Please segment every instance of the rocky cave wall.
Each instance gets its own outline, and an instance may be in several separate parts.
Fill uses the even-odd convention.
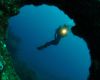
[[[99,48],[100,42],[100,4],[99,0],[98,1],[96,0],[0,0],[0,37],[1,37],[3,41],[4,40],[3,42],[5,43],[6,39],[5,35],[8,23],[7,22],[7,21],[10,17],[18,14],[19,13],[19,9],[25,5],[33,4],[38,6],[39,5],[44,4],[56,6],[63,11],[64,11],[64,13],[69,15],[72,19],[73,18],[76,24],[76,26],[72,28],[72,31],[73,33],[81,38],[83,38],[87,43],[88,47],[90,51],[91,60],[91,64],[90,69],[89,68],[90,74],[88,80],[100,80],[100,58],[99,54],[100,52]],[[0,55],[4,57],[5,60],[5,56],[1,54]],[[0,46],[1,48],[1,44]]]

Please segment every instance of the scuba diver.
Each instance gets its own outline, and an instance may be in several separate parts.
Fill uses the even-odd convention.
[[[46,48],[51,45],[58,45],[61,39],[62,38],[66,36],[68,32],[68,28],[64,23],[64,26],[59,26],[57,29],[55,33],[55,37],[54,40],[49,41],[51,42],[48,42],[41,46],[37,47],[38,50],[42,50],[42,49]]]

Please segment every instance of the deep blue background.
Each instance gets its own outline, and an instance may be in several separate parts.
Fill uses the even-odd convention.
[[[8,33],[12,32],[10,33],[12,34],[8,35],[8,45],[9,43],[11,53],[16,70],[19,71],[23,77],[23,80],[25,80],[25,76],[34,76],[33,72],[35,72],[38,79],[36,80],[86,80],[88,76],[89,72],[90,60],[89,51],[87,47],[87,45],[83,39],[76,36],[71,32],[71,28],[74,26],[75,26],[74,20],[69,18],[69,17],[60,10],[57,7],[44,5],[38,6],[27,5],[20,9],[20,13],[18,15],[11,18],[10,18],[9,22],[9,26]],[[41,51],[39,51],[35,48],[45,43],[46,42],[51,41],[54,37],[55,30],[61,25],[62,25],[65,24],[68,26],[69,30],[69,32],[67,36],[61,40],[61,42],[56,46],[51,46]],[[14,35],[18,36],[20,38],[21,42],[18,42],[17,38],[14,39]],[[26,77],[26,80],[29,80],[28,77]],[[26,72],[24,71],[25,69],[26,71]],[[20,72],[22,71],[23,73]],[[31,73],[33,74],[28,74]]]

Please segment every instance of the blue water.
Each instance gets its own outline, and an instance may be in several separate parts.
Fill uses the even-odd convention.
[[[18,52],[11,53],[16,70],[20,72],[20,74],[22,70],[24,73],[18,75],[24,76],[22,78],[22,80],[29,80],[30,75],[32,76],[30,77],[34,76],[33,72],[36,74],[37,78],[38,79],[31,78],[34,80],[87,80],[87,78],[89,74],[89,67],[91,62],[90,59],[89,51],[86,43],[83,39],[76,36],[72,33],[71,28],[75,26],[74,20],[69,17],[67,16],[69,15],[62,13],[64,12],[54,6],[43,5],[39,6],[27,5],[20,9],[20,13],[18,15],[14,16],[9,19],[9,32],[11,31],[13,35],[17,35],[21,40],[20,44],[19,42],[18,44],[15,39],[14,41],[11,35],[8,35],[8,38],[10,42],[10,46],[16,47],[17,51]],[[47,42],[52,40],[54,37],[55,30],[61,25],[62,25],[65,24],[68,26],[69,30],[69,32],[67,36],[60,41],[59,45],[55,46],[50,46],[47,48],[43,50],[39,51],[36,48],[41,45]],[[26,70],[26,73],[25,71],[23,70]],[[29,73],[27,73],[28,70]]]

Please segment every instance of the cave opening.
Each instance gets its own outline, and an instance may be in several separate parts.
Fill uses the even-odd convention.
[[[45,5],[36,6],[36,7],[32,5],[27,5],[21,8],[19,14],[10,18],[9,21],[9,26],[8,33],[11,35],[8,35],[8,40],[9,45],[8,46],[17,48],[18,51],[11,51],[11,55],[14,57],[15,63],[14,61],[15,66],[21,62],[21,64],[25,63],[26,67],[27,65],[28,67],[27,71],[30,67],[31,70],[35,70],[39,75],[40,76],[42,76],[43,77],[38,79],[41,80],[45,80],[45,75],[47,76],[46,79],[53,80],[60,80],[64,79],[73,80],[86,80],[89,74],[88,69],[89,71],[90,64],[91,60],[90,62],[89,50],[88,50],[86,42],[82,39],[74,35],[71,30],[72,27],[75,26],[74,20],[70,18],[67,14],[63,14],[65,13],[57,8],[58,7],[53,6],[49,6],[44,4]],[[37,46],[38,45],[41,44],[53,38],[54,32],[56,28],[60,25],[61,25],[65,24],[69,26],[70,30],[70,32],[68,36],[62,40],[59,46],[51,47],[41,52],[36,51],[35,47],[34,49],[32,48]],[[59,69],[61,70],[55,70],[53,73],[53,69],[56,69],[57,67],[58,65],[61,67],[57,68]],[[14,35],[12,37],[12,34],[14,34],[18,36],[20,39],[14,37]],[[53,67],[49,65],[54,65],[56,63],[55,67]],[[64,73],[59,78],[60,73]],[[14,52],[17,54],[12,55],[12,52]],[[45,65],[41,67],[38,67],[42,65]],[[33,57],[31,56],[34,56],[34,59],[32,59]],[[21,39],[21,42],[18,41]],[[48,62],[45,62],[46,59]],[[19,69],[20,72],[20,66],[18,69]],[[62,67],[60,65],[63,65],[63,67]],[[11,47],[10,50],[12,50]],[[30,60],[27,59],[31,58],[30,59]],[[41,59],[45,58],[44,59],[44,60]],[[49,61],[50,64],[48,64]],[[67,68],[67,69],[65,68],[66,66]],[[25,73],[24,76],[26,76]],[[23,80],[25,78],[21,79]],[[9,33],[12,32],[11,34]],[[24,55],[26,54],[27,56]],[[39,69],[41,68],[42,70]],[[63,68],[64,68],[64,70],[62,69]],[[60,71],[62,70],[63,72]],[[13,44],[12,42],[13,40]],[[63,51],[63,55],[62,53]],[[53,62],[52,60],[53,58]],[[79,75],[80,73],[80,77]],[[52,52],[53,51],[55,52]],[[59,60],[60,59],[62,60]],[[59,63],[60,62],[62,63]],[[75,64],[76,63],[78,64]],[[33,65],[30,65],[31,64]],[[65,65],[66,64],[68,65]],[[64,71],[65,70],[65,73]],[[46,75],[47,74],[49,75]]]

